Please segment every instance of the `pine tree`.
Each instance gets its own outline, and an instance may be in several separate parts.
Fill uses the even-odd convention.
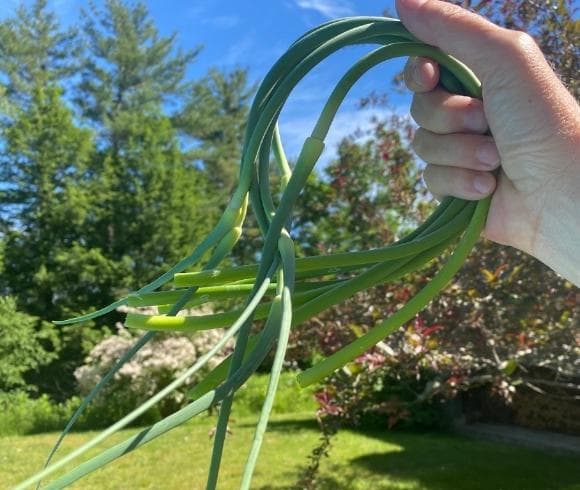
[[[93,7],[85,15],[84,31],[89,51],[83,63],[82,76],[76,101],[83,115],[96,130],[99,148],[95,171],[99,181],[95,191],[100,203],[96,218],[97,231],[96,241],[109,259],[130,262],[132,287],[139,286],[187,252],[207,230],[213,214],[205,203],[206,188],[203,176],[195,166],[186,163],[170,118],[165,112],[171,103],[179,104],[187,88],[185,72],[188,65],[195,57],[198,51],[182,52],[176,49],[175,36],[165,37],[160,36],[144,5],[139,3],[133,7],[119,0],[108,0],[102,12]]]
[[[3,197],[9,225],[4,234],[4,265],[0,280],[3,291],[15,295],[22,310],[45,320],[59,319],[82,311],[89,305],[100,301],[110,287],[112,269],[118,273],[97,250],[92,249],[83,239],[82,232],[90,218],[93,201],[88,177],[93,149],[93,141],[89,131],[74,126],[72,112],[63,104],[61,88],[50,87],[34,89],[28,106],[5,131],[4,150],[2,161],[3,175],[9,173],[11,186],[6,188]],[[98,335],[89,329],[52,327],[58,334],[62,350],[59,359],[44,369],[43,374],[33,380],[42,390],[54,393],[64,388],[66,397],[72,388],[71,372]]]
[[[62,102],[60,88],[50,87],[34,89],[29,106],[5,132],[5,147],[2,163],[3,175],[9,174],[11,186],[5,190],[3,202],[10,205],[6,208],[12,226],[6,233],[6,245],[5,276],[10,280],[6,287],[19,296],[21,304],[27,312],[45,317],[62,313],[53,281],[49,279],[56,255],[79,241],[79,230],[86,222],[91,205],[86,176],[92,152],[92,140],[89,132],[74,126],[71,112]]]
[[[223,201],[224,195],[229,195],[237,180],[239,169],[243,139],[250,101],[256,87],[248,85],[247,73],[239,68],[227,74],[213,69],[201,80],[195,83],[189,95],[187,104],[181,114],[176,118],[176,122],[185,135],[194,139],[196,145],[190,154],[195,160],[201,162],[208,175],[213,192]]]
[[[4,75],[0,85],[3,98],[0,110],[3,117],[8,117],[25,108],[33,102],[35,88],[62,84],[76,73],[75,60],[79,53],[78,37],[74,29],[62,30],[54,14],[47,9],[47,0],[37,0],[28,9],[23,3],[16,11],[15,16],[0,23],[0,72]]]
[[[70,247],[78,238],[78,230],[85,220],[89,206],[86,180],[93,144],[89,132],[76,128],[71,111],[63,104],[63,87],[75,73],[76,40],[74,31],[62,31],[53,13],[48,10],[46,0],[37,0],[29,9],[23,5],[18,8],[14,17],[0,23],[0,71],[4,96],[0,122],[2,142],[2,152],[0,156],[0,172],[2,213],[5,253],[3,272],[1,278],[4,292],[16,295],[20,306],[28,313],[46,318],[60,316],[63,312],[54,296],[52,280],[48,280],[50,263],[62,248]]]

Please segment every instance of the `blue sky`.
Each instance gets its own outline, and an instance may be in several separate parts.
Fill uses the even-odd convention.
[[[201,78],[211,66],[227,70],[240,67],[248,69],[251,81],[259,81],[293,41],[309,29],[332,18],[353,15],[380,15],[386,9],[395,14],[394,1],[316,0],[263,0],[241,1],[195,0],[150,0],[145,2],[161,33],[166,34],[177,32],[179,45],[187,49],[203,44],[203,50],[191,67],[189,75],[192,79]],[[291,97],[280,118],[281,132],[289,156],[296,156],[304,139],[308,136],[327,97],[337,81],[352,63],[371,48],[348,48],[334,55],[303,80]],[[390,90],[390,81],[403,64],[403,60],[390,62],[376,68],[365,76],[352,91],[338,115],[327,140],[327,148],[323,160],[331,159],[338,140],[358,129],[368,127],[371,111],[357,109],[358,100],[372,91],[389,92],[392,110],[407,113],[411,95],[398,94]],[[88,6],[88,0],[48,0],[64,24],[76,23],[80,8]],[[9,15],[20,2],[19,0],[0,0],[0,16]],[[386,109],[372,109],[373,113],[386,113]],[[103,0],[96,0],[98,6]]]
[[[350,15],[380,15],[386,7],[394,12],[394,2],[334,0],[294,0],[238,2],[221,2],[214,0],[193,1],[181,10],[182,1],[170,1],[168,5],[175,5],[175,10],[156,6],[157,2],[150,2],[151,11],[164,30],[177,29],[183,42],[190,46],[200,43],[206,45],[192,69],[192,76],[200,75],[212,65],[226,69],[240,66],[248,68],[252,80],[260,80],[294,40],[309,29],[332,18]],[[323,105],[338,79],[360,56],[368,51],[370,47],[340,51],[303,80],[292,95],[280,119],[282,136],[290,155],[296,155],[302,142],[310,132]],[[357,109],[357,103],[361,96],[368,95],[372,90],[385,91],[389,89],[390,81],[402,65],[402,61],[398,63],[388,63],[374,70],[361,80],[345,103],[335,121],[328,139],[325,159],[332,155],[339,139],[361,127],[367,126],[371,113]],[[399,110],[408,111],[410,96],[403,98],[393,93],[392,105]]]
[[[240,67],[248,69],[251,81],[260,81],[272,65],[295,39],[309,29],[332,18],[353,15],[380,15],[386,10],[395,16],[394,0],[254,0],[244,1],[192,0],[144,0],[161,32],[167,35],[177,31],[179,45],[187,49],[202,45],[204,49],[191,67],[189,75],[192,79],[201,78],[211,66],[227,70]],[[327,97],[337,81],[353,62],[368,51],[369,47],[346,49],[334,55],[303,80],[295,90],[283,112],[280,121],[282,136],[289,155],[296,156],[303,141],[310,132]],[[409,93],[398,93],[392,90],[391,79],[403,66],[404,60],[394,60],[377,67],[360,80],[343,105],[331,129],[322,161],[332,157],[337,143],[342,137],[353,133],[356,129],[368,127],[371,114],[392,111],[407,115],[411,97]],[[49,0],[49,4],[58,14],[64,24],[76,23],[80,8],[88,6],[88,0]],[[356,102],[372,91],[389,93],[390,109],[358,110]],[[10,14],[21,0],[0,0],[0,18]],[[98,6],[103,0],[94,0]],[[576,0],[572,5],[577,6],[580,2]]]

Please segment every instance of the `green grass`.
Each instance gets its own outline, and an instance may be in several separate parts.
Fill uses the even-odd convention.
[[[439,490],[448,489],[471,490],[479,489],[492,490],[508,489],[521,490],[580,490],[580,459],[569,456],[553,455],[507,445],[486,443],[443,434],[417,434],[382,431],[364,432],[342,431],[334,440],[330,459],[325,460],[321,469],[321,489],[364,489]],[[83,480],[72,488],[87,489],[203,489],[211,448],[208,434],[214,423],[214,417],[200,417]],[[270,425],[252,487],[261,490],[276,490],[291,489],[312,448],[317,444],[318,432],[316,424],[311,415],[276,415]],[[0,438],[0,488],[9,488],[40,468],[57,434]],[[238,486],[253,431],[254,417],[235,417],[231,427],[233,433],[227,441],[219,489],[234,489]],[[73,434],[64,445],[65,452],[89,438],[93,433]],[[118,441],[136,430],[124,432],[113,440]]]

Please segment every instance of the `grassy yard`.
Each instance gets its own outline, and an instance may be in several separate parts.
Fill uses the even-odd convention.
[[[368,489],[441,490],[445,489],[526,490],[580,490],[580,462],[578,458],[553,455],[506,445],[485,443],[441,434],[417,434],[390,432],[361,432],[343,431],[335,438],[330,459],[323,461],[320,489]],[[214,422],[213,418],[203,417],[177,429],[76,484],[75,489],[203,489],[211,445],[208,434]],[[307,415],[277,415],[272,421],[252,487],[263,490],[292,489],[300,469],[319,438],[316,423]],[[0,488],[9,488],[40,468],[57,434],[0,438]],[[255,417],[237,418],[232,425],[233,434],[228,438],[219,489],[234,489],[238,487],[247,449],[250,444]],[[91,432],[72,435],[65,445],[65,452],[91,437]],[[123,432],[115,441],[126,437],[135,430]]]

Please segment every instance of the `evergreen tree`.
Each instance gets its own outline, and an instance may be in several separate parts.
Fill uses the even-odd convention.
[[[131,6],[119,0],[107,0],[104,12],[92,7],[87,13],[84,27],[88,48],[76,101],[83,115],[96,129],[99,149],[95,170],[98,184],[94,190],[100,204],[96,212],[96,244],[112,260],[130,264],[131,287],[137,287],[185,254],[206,232],[213,214],[205,203],[205,183],[202,173],[192,165],[187,165],[169,116],[164,113],[170,102],[179,102],[187,87],[184,77],[186,68],[198,51],[182,52],[175,49],[175,36],[161,38],[143,3]],[[126,274],[119,277],[121,283]]]
[[[14,16],[0,22],[0,141],[5,148],[6,132],[20,115],[28,110],[37,101],[38,90],[51,86],[61,86],[74,72],[74,57],[78,52],[75,47],[75,34],[72,30],[62,31],[53,13],[47,10],[47,0],[36,0],[32,6],[28,8],[23,4],[17,9]],[[0,220],[3,231],[11,227],[15,217],[19,212],[19,198],[15,192],[19,184],[18,167],[14,167],[6,149],[2,148],[2,160],[0,164],[0,200],[3,210]]]
[[[201,80],[195,83],[182,113],[176,118],[176,122],[185,135],[193,138],[196,145],[191,155],[195,160],[201,162],[208,175],[211,187],[217,198],[222,202],[236,184],[238,176],[244,132],[251,98],[256,88],[248,84],[247,73],[239,68],[227,74],[213,69]]]
[[[6,117],[26,108],[32,101],[35,88],[59,85],[76,73],[75,61],[79,53],[78,39],[75,30],[62,30],[54,14],[47,9],[47,0],[37,0],[28,9],[23,3],[16,11],[15,16],[0,23],[0,71],[3,76],[0,85],[2,96],[1,114]]]
[[[63,249],[68,249],[80,240],[79,231],[87,220],[91,202],[87,179],[87,173],[92,151],[92,140],[89,131],[74,127],[71,111],[61,102],[61,89],[50,87],[34,89],[29,107],[6,129],[2,162],[3,181],[12,183],[3,193],[6,215],[11,226],[6,232],[5,268],[3,276],[7,281],[5,287],[18,296],[20,303],[27,312],[47,318],[58,316],[63,313],[62,305],[72,299],[56,290],[68,287],[52,279],[56,258]]]
[[[90,131],[76,127],[72,113],[63,100],[63,89],[74,74],[79,52],[74,32],[61,30],[53,14],[47,9],[46,0],[38,0],[29,8],[21,6],[14,17],[0,23],[0,69],[4,99],[1,107],[0,200],[2,207],[2,241],[3,251],[0,286],[4,294],[12,294],[17,300],[19,309],[42,320],[60,319],[84,311],[91,305],[98,304],[112,296],[110,291],[120,268],[112,264],[91,243],[87,230],[94,221],[92,211],[95,207],[91,183],[94,143]],[[65,397],[72,392],[71,372],[98,335],[91,329],[50,327],[59,336],[52,346],[60,345],[59,358],[43,369],[43,376],[28,379],[45,391]],[[38,320],[37,329],[42,330],[42,323]]]
[[[61,89],[49,86],[34,89],[28,106],[5,131],[1,170],[4,182],[8,173],[10,185],[5,187],[2,200],[5,205],[4,265],[0,279],[3,291],[17,296],[21,309],[44,320],[58,319],[80,312],[89,305],[102,301],[103,291],[110,289],[111,269],[117,272],[98,251],[91,249],[82,236],[91,217],[91,210],[95,204],[92,198],[89,179],[93,142],[89,131],[74,126],[72,113],[61,100]],[[63,385],[57,390],[69,395],[73,380],[68,375],[97,337],[90,329],[52,327],[58,332],[63,352],[35,381],[44,391],[55,392],[57,383]]]

